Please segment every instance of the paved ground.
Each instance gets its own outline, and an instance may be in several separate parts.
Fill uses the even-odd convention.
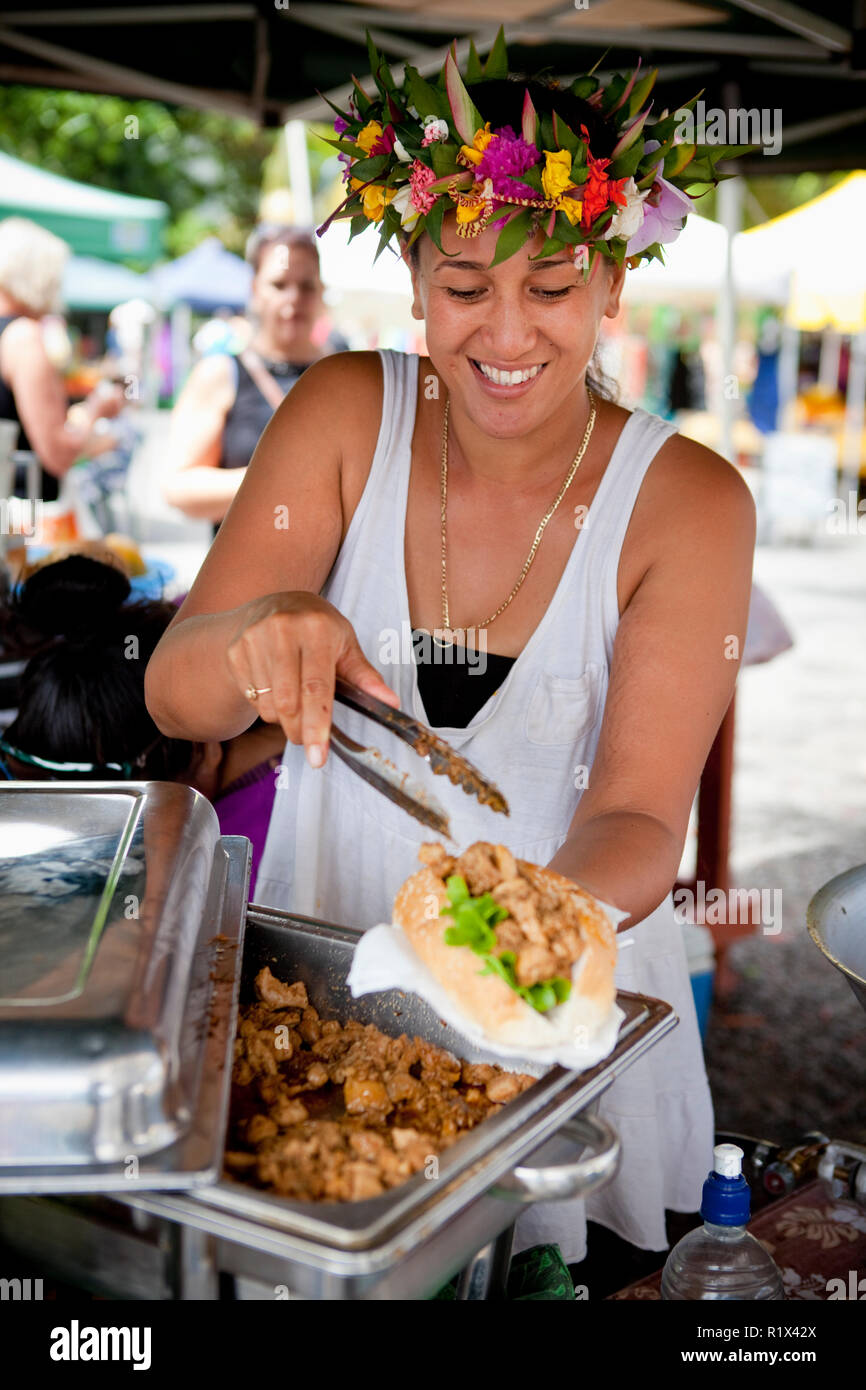
[[[795,647],[770,663],[743,671],[738,692],[732,871],[738,885],[782,891],[782,930],[776,935],[759,934],[734,944],[728,956],[738,980],[732,993],[712,1014],[706,1049],[719,1126],[788,1142],[815,1126],[836,1137],[866,1142],[866,1017],[843,978],[824,959],[805,930],[805,907],[817,888],[835,874],[866,858],[866,536],[829,537],[819,546],[758,547],[754,574],[782,613],[795,638]],[[162,503],[159,489],[168,461],[166,451],[167,416],[163,412],[147,418],[147,442],[133,466],[130,495],[144,547],[176,565],[178,592],[189,586],[207,545],[210,531],[205,523],[189,523]]]
[[[744,670],[738,687],[733,858],[734,880],[743,887],[782,889],[782,930],[776,935],[760,934],[732,945],[729,956],[740,982],[711,1020],[706,1049],[719,1126],[791,1141],[812,1127],[836,1137],[866,1142],[866,1016],[842,976],[826,962],[805,929],[806,905],[817,888],[844,869],[866,861],[866,537],[832,538],[818,547],[757,548],[755,575],[782,613],[795,638],[795,648],[765,665]]]

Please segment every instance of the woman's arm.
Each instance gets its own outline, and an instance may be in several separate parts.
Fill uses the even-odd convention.
[[[336,672],[395,705],[397,698],[362,654],[350,624],[319,593],[337,557],[343,531],[341,469],[347,429],[354,447],[370,438],[370,458],[381,411],[381,369],[375,353],[328,357],[310,367],[283,402],[265,430],[236,497],[188,596],[147,665],[145,691],[148,708],[159,729],[173,737],[227,740],[245,731],[256,716],[281,725],[288,739],[308,747],[326,745]],[[248,684],[272,690],[253,704],[242,693]]]
[[[92,430],[95,420],[112,409],[115,400],[93,394],[79,407],[85,423],[77,427],[67,422],[67,398],[62,378],[46,354],[39,322],[21,317],[9,326],[2,336],[0,369],[12,392],[21,423],[34,451],[47,472],[58,477],[63,476],[81,456],[94,457],[115,446],[116,441],[110,434],[95,435]]]
[[[228,357],[222,354],[203,358],[193,369],[173,409],[168,447],[174,468],[163,488],[165,500],[189,517],[217,522],[223,519],[242,482],[245,469],[220,469],[219,464],[226,418],[235,398],[232,365]]]
[[[601,898],[629,912],[621,930],[643,919],[664,899],[676,880],[696,788],[712,742],[732,697],[748,620],[755,527],[754,507],[749,490],[735,469],[703,447],[677,437],[666,445],[645,504],[636,510],[631,525],[647,568],[622,614],[615,642],[608,694],[596,758],[565,842],[550,864]]]

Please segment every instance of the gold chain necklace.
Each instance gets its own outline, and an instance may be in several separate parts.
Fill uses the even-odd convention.
[[[517,582],[507,598],[489,618],[473,626],[478,629],[486,628],[508,607],[520,589],[530,569],[545,529],[561,503],[582,461],[593,431],[597,415],[596,403],[592,391],[586,387],[590,405],[590,415],[581,445],[555,500],[542,519],[536,531],[533,542]],[[443,425],[440,483],[442,632],[433,636],[437,644],[443,647],[453,645],[455,630],[451,630],[447,585],[447,561],[446,526],[449,398],[446,402]]]

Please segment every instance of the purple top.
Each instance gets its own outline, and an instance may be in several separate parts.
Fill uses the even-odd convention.
[[[277,785],[275,771],[280,765],[280,756],[275,756],[259,764],[233,781],[213,802],[222,835],[243,835],[252,841],[252,858],[249,900],[253,902],[258,867],[265,843]]]

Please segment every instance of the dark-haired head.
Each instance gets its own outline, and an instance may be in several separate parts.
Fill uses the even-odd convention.
[[[254,345],[265,355],[293,362],[309,362],[318,354],[311,337],[323,307],[323,292],[315,234],[312,229],[263,224],[254,231],[247,246],[247,258],[254,270],[249,311],[258,328]]]
[[[259,271],[264,253],[270,248],[279,247],[309,251],[318,259],[318,247],[314,228],[273,223],[260,223],[254,229],[247,241],[245,251],[245,257],[255,273]]]
[[[16,612],[28,628],[42,630],[47,644],[28,663],[21,680],[17,717],[3,735],[7,762],[19,763],[26,777],[65,777],[105,780],[125,775],[143,779],[174,780],[183,776],[193,760],[195,749],[190,742],[163,737],[150,718],[144,702],[144,674],[147,662],[176,610],[169,602],[151,601],[126,604],[130,584],[121,572],[88,557],[75,555],[39,569],[24,585],[14,604]],[[42,767],[42,763],[93,765],[91,770]],[[16,761],[15,751],[26,756]]]

